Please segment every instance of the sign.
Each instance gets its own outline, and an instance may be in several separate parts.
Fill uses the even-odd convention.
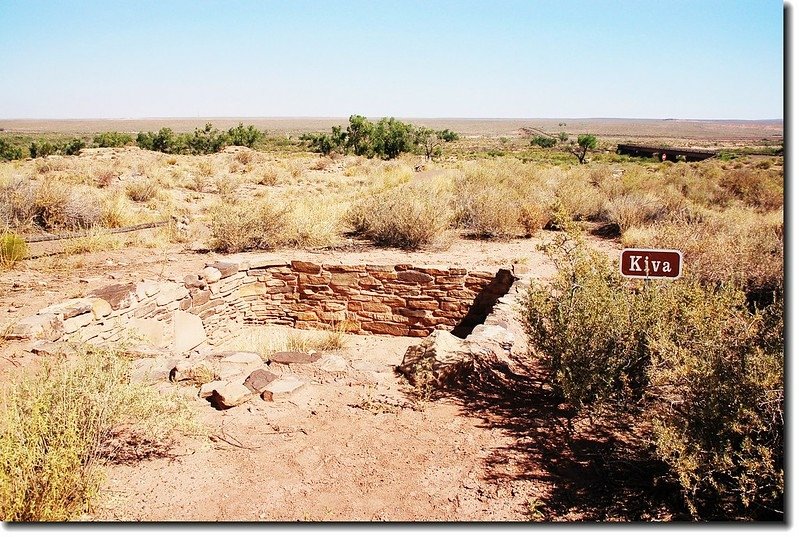
[[[675,279],[680,277],[682,272],[682,252],[675,250],[631,249],[624,249],[621,254],[620,265],[620,271],[623,276],[634,278],[644,278],[648,279],[665,278]]]

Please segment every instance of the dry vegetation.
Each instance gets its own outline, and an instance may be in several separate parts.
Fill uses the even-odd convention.
[[[562,396],[577,407],[599,399],[624,400],[656,394],[673,405],[652,422],[659,436],[653,442],[686,491],[685,500],[695,518],[705,517],[708,498],[717,496],[731,505],[713,515],[755,517],[756,474],[766,475],[770,506],[782,492],[782,472],[772,464],[781,435],[772,419],[781,418],[781,396],[763,400],[763,389],[772,395],[783,386],[780,362],[784,255],[783,158],[750,156],[693,163],[652,162],[607,156],[583,166],[574,163],[516,158],[512,152],[491,158],[467,156],[429,163],[422,174],[414,170],[421,157],[406,154],[390,162],[356,156],[317,156],[302,152],[267,152],[235,147],[210,155],[170,155],[126,147],[84,150],[77,156],[56,156],[0,163],[0,271],[25,262],[25,236],[81,230],[86,234],[65,244],[63,256],[124,247],[132,243],[107,231],[129,225],[173,219],[171,225],[136,241],[149,248],[200,242],[225,253],[257,249],[336,247],[357,236],[380,246],[409,249],[446,248],[451,237],[499,241],[567,228],[571,221],[581,222],[624,246],[678,248],[684,252],[686,286],[653,298],[647,289],[629,289],[607,274],[584,268],[584,288],[567,282],[554,300],[549,287],[538,295],[530,330],[541,357],[549,362]],[[101,439],[124,417],[117,390],[125,377],[114,368],[86,374],[59,365],[58,376],[15,384],[7,391],[0,429],[4,473],[0,491],[4,519],[62,519],[90,500],[95,488],[94,462],[102,451]],[[315,336],[290,336],[284,341],[254,341],[249,344],[266,355],[275,350],[329,350],[344,345],[343,329]],[[684,424],[682,411],[704,413],[731,442],[715,452],[710,438],[702,445],[689,435],[701,429],[694,420]],[[546,311],[563,321],[557,300],[580,288],[582,323],[554,326],[542,317]],[[703,398],[724,396],[751,414],[729,422],[700,403]],[[746,402],[706,387],[725,373],[745,388]],[[735,338],[735,352],[713,354],[697,346],[696,337],[720,347]],[[584,378],[556,377],[574,365],[568,361],[591,361]],[[637,316],[653,304],[662,305],[674,318]],[[675,328],[676,319],[706,327],[691,333]],[[114,395],[111,417],[94,407]],[[57,449],[38,451],[43,438],[50,438]],[[640,333],[654,326],[657,335],[645,343]],[[725,465],[717,474],[703,475],[704,468]],[[744,490],[739,499],[730,499],[736,486]],[[705,377],[689,374],[692,367],[703,369]],[[751,364],[754,372],[740,370],[741,361]],[[25,421],[22,416],[41,414],[41,420]],[[768,447],[757,443],[758,435],[768,438]],[[746,442],[743,455],[732,444]],[[717,326],[713,320],[726,319],[730,326]],[[173,222],[179,218],[188,222],[178,229]],[[730,327],[739,327],[744,333],[729,334]],[[608,382],[607,369],[619,374]],[[726,488],[718,479],[735,483]],[[683,381],[683,391],[671,389]]]

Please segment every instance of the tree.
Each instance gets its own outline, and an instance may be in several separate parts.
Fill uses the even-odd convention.
[[[395,158],[404,152],[413,151],[416,140],[415,131],[413,125],[399,121],[393,118],[383,118],[375,124],[372,133],[372,149],[374,154],[388,160]]]
[[[415,145],[420,147],[427,160],[442,156],[442,144],[454,141],[458,139],[458,134],[448,129],[437,131],[424,127],[420,127],[416,130]]]
[[[568,151],[577,157],[580,164],[584,164],[586,155],[589,149],[594,149],[597,145],[597,141],[596,137],[590,134],[578,135],[577,144],[571,143],[567,148]]]
[[[358,115],[352,115],[349,119],[349,125],[346,132],[347,146],[351,148],[356,155],[362,155],[369,156],[370,146],[370,139],[373,129],[373,125],[366,117]]]

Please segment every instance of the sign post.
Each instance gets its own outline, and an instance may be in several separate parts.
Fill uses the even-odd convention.
[[[631,278],[654,279],[678,279],[682,273],[682,252],[677,250],[637,249],[624,249],[621,254],[620,261],[620,271],[622,275]]]

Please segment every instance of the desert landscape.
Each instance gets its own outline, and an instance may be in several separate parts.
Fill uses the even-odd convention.
[[[2,385],[0,508],[4,521],[622,521],[783,520],[784,122],[590,119],[403,119],[351,118],[221,118],[126,120],[0,120],[0,381]],[[675,249],[682,251],[684,271],[678,280],[630,280],[619,275],[619,256],[624,248]],[[621,155],[618,143],[713,152],[701,162]]]

